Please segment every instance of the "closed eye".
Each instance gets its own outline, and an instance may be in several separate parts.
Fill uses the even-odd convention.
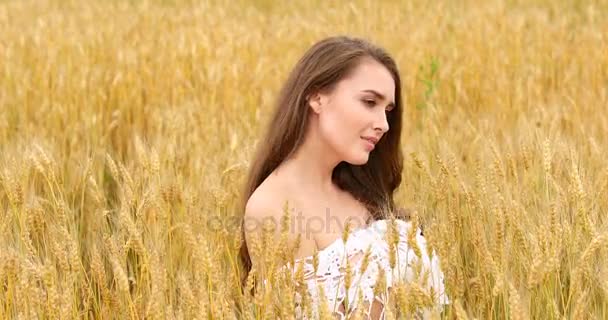
[[[374,106],[376,105],[376,101],[374,100],[368,99],[364,99],[363,101],[366,105],[370,106]]]
[[[363,103],[370,107],[373,107],[377,105],[376,101],[372,99],[362,99]],[[387,113],[391,112],[394,108],[394,106],[393,104],[389,104],[385,110],[386,114]]]

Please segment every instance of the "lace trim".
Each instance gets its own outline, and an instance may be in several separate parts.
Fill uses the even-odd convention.
[[[318,318],[321,290],[329,308],[340,319],[344,319],[352,314],[361,302],[365,308],[365,313],[368,318],[374,308],[381,308],[380,319],[384,319],[384,306],[388,298],[389,290],[395,282],[402,280],[409,282],[416,281],[426,290],[433,289],[436,294],[434,298],[436,303],[440,308],[449,302],[444,286],[444,276],[440,268],[439,259],[434,252],[429,256],[427,252],[426,241],[418,227],[416,231],[415,240],[421,254],[419,258],[407,242],[408,235],[411,228],[411,223],[401,220],[395,220],[399,238],[396,250],[395,268],[390,267],[390,251],[387,239],[387,232],[390,222],[386,220],[373,221],[368,227],[352,231],[345,244],[341,239],[337,239],[324,249],[318,252],[318,268],[315,274],[313,263],[313,255],[295,260],[294,268],[289,262],[285,267],[291,269],[294,275],[300,263],[302,269],[308,293],[312,301],[313,317]],[[296,309],[298,319],[308,319],[301,312],[301,295],[296,293]],[[427,278],[414,279],[416,273],[414,269],[419,259],[423,260],[420,275],[428,274]],[[351,284],[347,291],[345,284],[347,263],[351,270]],[[384,273],[385,290],[374,289],[378,281]],[[369,255],[367,267],[361,272],[365,254]],[[363,301],[359,301],[359,295],[363,296]],[[348,300],[348,310],[344,307]]]

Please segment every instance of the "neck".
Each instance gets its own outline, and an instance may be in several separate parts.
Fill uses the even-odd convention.
[[[293,155],[282,163],[278,169],[284,171],[292,180],[297,182],[303,189],[309,192],[328,194],[332,193],[337,189],[332,180],[332,173],[334,169],[341,161],[339,157],[335,154],[335,151],[330,148],[320,136],[316,130],[307,130],[308,134],[305,138],[303,143]]]

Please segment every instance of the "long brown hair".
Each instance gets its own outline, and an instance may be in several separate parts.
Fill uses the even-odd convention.
[[[403,165],[403,157],[400,147],[400,139],[402,123],[402,110],[401,81],[396,63],[385,50],[363,39],[344,36],[325,38],[313,45],[298,61],[281,90],[272,116],[261,144],[258,148],[250,168],[242,196],[240,208],[243,214],[248,199],[269,174],[300,147],[305,136],[310,109],[307,103],[306,96],[316,91],[331,91],[338,82],[349,74],[358,64],[362,58],[371,58],[385,66],[392,76],[395,84],[395,108],[386,116],[390,129],[380,140],[364,165],[352,165],[343,161],[334,168],[332,175],[333,182],[340,188],[352,194],[354,198],[362,202],[375,220],[383,218],[396,210],[392,192],[400,185]],[[243,277],[244,281],[252,266],[245,239],[243,226],[243,242],[240,252],[240,259],[245,271]]]

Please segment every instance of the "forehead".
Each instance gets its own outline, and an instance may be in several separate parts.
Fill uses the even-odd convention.
[[[352,70],[348,76],[343,79],[342,84],[349,90],[359,91],[366,90],[373,90],[380,93],[392,101],[394,101],[395,85],[392,75],[385,66],[374,60],[370,59],[364,59]]]

